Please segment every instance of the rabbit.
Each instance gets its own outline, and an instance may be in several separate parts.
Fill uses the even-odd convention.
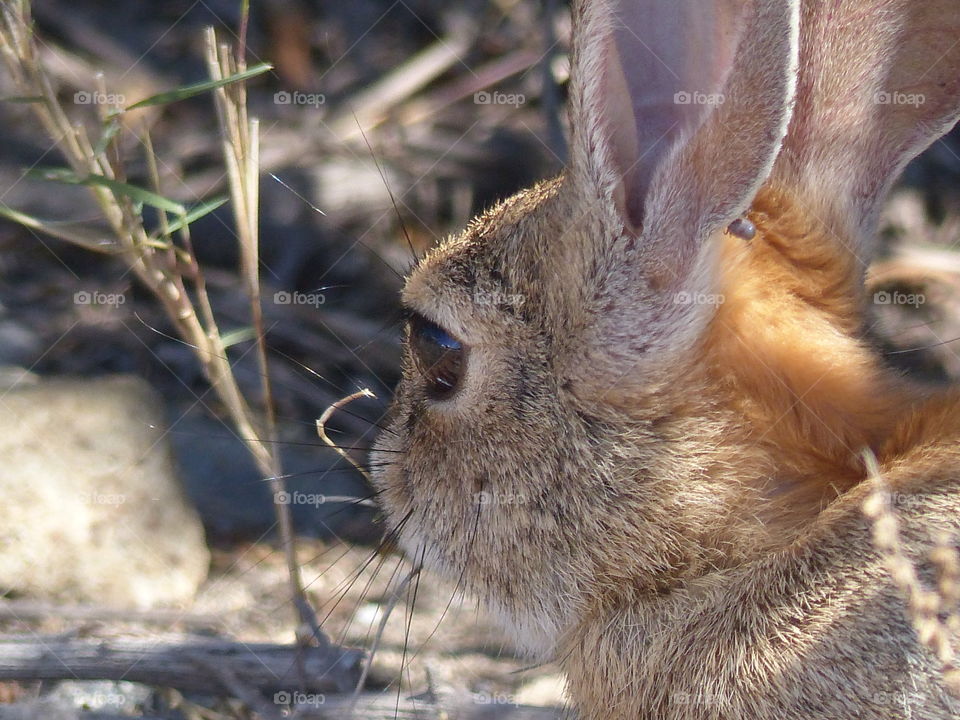
[[[922,388],[890,369],[865,337],[869,304],[863,284],[885,195],[907,162],[952,127],[960,115],[960,1],[945,0],[574,0],[570,102],[570,162],[562,173],[494,206],[418,261],[401,292],[407,318],[403,369],[388,424],[372,450],[373,481],[393,536],[413,562],[455,580],[494,614],[532,656],[561,665],[576,714],[585,720],[656,719],[944,718],[960,716],[960,704],[945,690],[938,661],[917,641],[904,602],[873,542],[862,504],[877,487],[861,453],[870,450],[896,499],[902,546],[929,581],[928,549],[936,531],[960,531],[960,393]]]

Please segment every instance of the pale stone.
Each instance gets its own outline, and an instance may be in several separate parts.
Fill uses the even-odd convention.
[[[130,376],[100,379],[50,380],[0,391],[0,589],[40,598],[138,608],[189,602],[208,573],[209,557],[200,518],[187,501],[179,483],[164,434],[165,423],[160,399],[146,383]]]

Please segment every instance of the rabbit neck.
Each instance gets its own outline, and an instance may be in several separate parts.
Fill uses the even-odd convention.
[[[728,234],[723,238],[722,279],[725,302],[720,305],[706,342],[707,371],[738,438],[760,451],[761,463],[775,470],[759,474],[766,479],[758,488],[766,499],[763,519],[775,527],[792,525],[802,530],[825,506],[865,477],[860,454],[865,447],[877,453],[904,414],[923,400],[923,394],[881,363],[880,357],[863,338],[864,300],[860,265],[839,236],[816,220],[817,213],[801,206],[795,198],[774,188],[760,192],[750,215],[759,232],[749,243]]]
[[[637,400],[630,417],[617,427],[619,456],[611,464],[627,469],[624,484],[638,487],[635,528],[622,528],[623,546],[672,548],[660,558],[611,556],[606,547],[597,559],[600,595],[621,603],[623,593],[656,596],[715,570],[736,567],[789,546],[808,529],[824,509],[866,477],[859,453],[867,447],[879,455],[900,420],[923,400],[923,395],[885,367],[862,338],[863,294],[858,265],[840,241],[833,241],[787,193],[768,188],[759,195],[749,216],[758,231],[750,241],[727,233],[719,238],[722,298],[700,350],[668,366],[667,374],[650,383],[647,397]],[[631,531],[645,536],[628,540]]]

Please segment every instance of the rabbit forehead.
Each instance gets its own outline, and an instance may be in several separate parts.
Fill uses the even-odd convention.
[[[555,294],[550,287],[558,284],[552,242],[562,231],[562,210],[557,201],[563,178],[558,177],[510,197],[489,210],[472,223],[461,233],[448,239],[428,254],[411,273],[402,292],[403,304],[426,315],[469,342],[478,322],[496,322],[498,318],[538,325],[552,312],[546,303]]]
[[[597,202],[583,209],[583,199],[569,176],[563,175],[509,198],[482,215],[461,234],[450,238],[427,255],[409,277],[403,292],[404,304],[428,317],[467,343],[500,342],[505,334],[514,338],[529,333],[550,341],[559,361],[560,356],[576,362],[583,357],[584,343],[606,346],[613,342],[636,361],[644,348],[652,352],[687,345],[712,315],[712,306],[676,303],[676,294],[697,296],[713,292],[716,276],[716,238],[712,234],[704,243],[687,277],[679,279],[662,269],[660,246],[678,242],[672,234],[656,227],[645,228],[640,238],[628,231]]]

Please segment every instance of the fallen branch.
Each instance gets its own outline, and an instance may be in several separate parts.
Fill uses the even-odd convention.
[[[122,680],[213,695],[234,695],[223,679],[229,677],[249,691],[268,696],[278,692],[330,693],[354,688],[360,676],[363,654],[360,650],[331,647],[326,648],[240,642],[221,639],[179,637],[175,640],[135,639],[126,638],[103,640],[75,639],[39,640],[34,635],[0,640],[0,680]],[[301,664],[305,672],[304,685],[297,674]]]
[[[506,702],[489,702],[487,697],[481,694],[464,693],[438,699],[403,695],[398,699],[395,691],[388,692],[369,692],[361,695],[354,711],[354,720],[435,720],[439,717],[448,717],[460,720],[559,720],[570,717],[569,712],[560,708],[528,706]],[[327,695],[323,704],[301,717],[331,720],[345,717],[351,703],[350,697]]]
[[[46,619],[53,617],[63,620],[73,620],[99,622],[126,622],[150,624],[175,625],[208,628],[218,628],[224,625],[223,618],[213,615],[192,613],[171,609],[138,610],[81,605],[62,605],[29,600],[5,600],[0,603],[0,619],[20,621]]]

